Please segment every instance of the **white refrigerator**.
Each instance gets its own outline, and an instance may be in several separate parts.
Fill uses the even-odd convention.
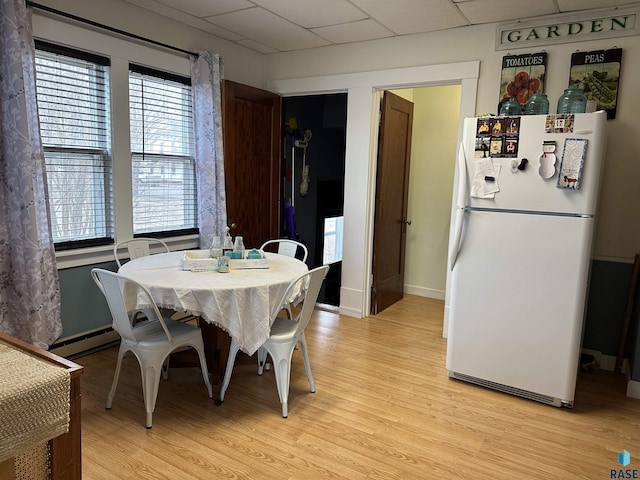
[[[479,147],[487,129],[475,118],[466,119],[456,167],[453,217],[451,221],[449,261],[450,277],[448,337],[446,367],[450,377],[556,406],[572,407],[578,370],[589,276],[592,241],[604,150],[606,113],[602,111],[566,117],[535,115],[519,117],[515,147],[518,153],[513,157],[500,156],[498,144],[489,152]],[[502,140],[502,154],[508,137],[496,137]]]

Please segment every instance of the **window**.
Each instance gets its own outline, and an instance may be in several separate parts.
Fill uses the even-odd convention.
[[[338,217],[330,217],[324,219],[324,235],[323,258],[323,264],[325,265],[337,262],[342,260],[343,230],[343,216]]]
[[[112,168],[110,142],[109,89],[109,59],[41,42],[36,42],[36,87],[39,119],[46,166],[53,239],[57,249],[112,243],[113,238]]]
[[[133,200],[133,235],[173,232],[197,233],[197,206],[191,88],[189,79],[130,64],[129,81]]]

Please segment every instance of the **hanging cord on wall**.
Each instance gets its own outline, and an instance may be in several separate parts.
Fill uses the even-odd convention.
[[[43,5],[27,0],[25,5],[44,11],[95,27],[114,33],[155,45],[182,53],[188,55],[198,56],[198,54],[187,50],[160,42],[112,27],[62,11]]]
[[[306,153],[309,141],[311,140],[312,134],[311,130],[307,129],[304,133],[303,138],[303,146],[302,144],[303,152],[303,161],[301,181],[300,188],[300,192],[301,196],[306,196],[308,192],[309,178],[309,166],[306,162]]]

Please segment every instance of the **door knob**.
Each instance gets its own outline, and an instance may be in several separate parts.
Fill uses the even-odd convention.
[[[411,225],[412,221],[411,220],[407,221],[406,220],[403,222],[407,225]]]

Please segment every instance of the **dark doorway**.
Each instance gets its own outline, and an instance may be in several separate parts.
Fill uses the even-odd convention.
[[[319,295],[318,302],[338,306],[339,302],[341,267],[341,255],[327,257],[324,250],[336,247],[335,239],[336,231],[330,229],[337,224],[340,229],[343,212],[347,94],[331,94],[282,98],[282,158],[282,170],[281,199],[283,207],[282,236],[296,239],[306,245],[309,253],[307,262],[310,268],[324,264],[327,258],[331,257],[329,274]],[[293,205],[293,222],[286,208],[289,203]]]

